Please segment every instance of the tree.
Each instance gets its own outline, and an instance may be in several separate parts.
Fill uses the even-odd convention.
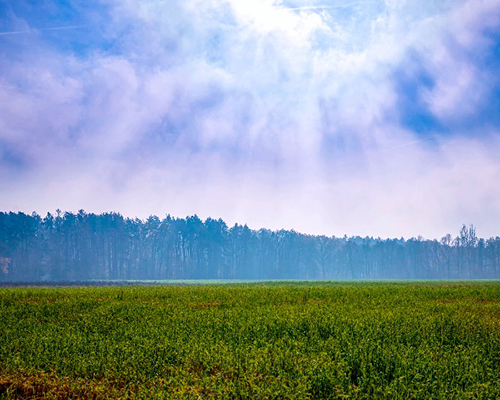
[[[125,218],[118,213],[88,214],[83,210],[75,213],[58,211],[54,214],[48,213],[43,219],[37,214],[0,212],[0,281],[32,280],[36,281],[53,280],[58,281],[100,279],[348,279],[361,279],[500,278],[500,238],[479,239],[473,225],[461,227],[459,234],[454,240],[449,233],[439,241],[414,238],[408,240],[352,237],[341,238],[306,235],[287,230],[273,231],[262,229],[256,232],[245,225],[235,224],[230,230],[223,220],[208,218],[203,222],[196,215],[182,219],[168,216],[162,220],[152,215],[146,221]]]

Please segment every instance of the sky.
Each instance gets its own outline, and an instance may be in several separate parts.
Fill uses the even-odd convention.
[[[308,0],[0,0],[0,210],[46,213],[60,210],[96,212],[117,211],[127,217],[144,219],[150,215],[184,217],[191,215],[224,219],[229,224],[247,224],[250,228],[291,229],[308,234],[439,238],[448,233],[456,235],[462,224],[474,224],[480,237],[500,236],[500,0]]]

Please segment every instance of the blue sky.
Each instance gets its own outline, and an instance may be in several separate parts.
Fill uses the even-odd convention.
[[[251,228],[290,229],[316,234],[439,238],[448,232],[456,233],[462,224],[474,223],[481,236],[497,236],[500,230],[500,0],[452,0],[422,2],[417,0],[315,1],[227,0],[104,0],[98,1],[0,0],[0,209],[45,213],[56,209],[100,212],[114,210],[130,217],[197,215],[224,219],[229,223],[248,223]]]

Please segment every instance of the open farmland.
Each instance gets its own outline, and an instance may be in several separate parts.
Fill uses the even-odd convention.
[[[284,398],[375,398],[492,399],[500,397],[500,282],[463,283],[454,282],[432,283],[277,283],[219,285],[43,288],[0,288],[0,398],[7,398]]]

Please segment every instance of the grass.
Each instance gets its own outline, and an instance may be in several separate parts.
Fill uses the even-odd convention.
[[[42,288],[0,288],[0,398],[220,398],[301,399],[307,398],[480,399],[500,399],[500,283],[490,282],[388,283],[275,282],[265,283],[218,285]]]

